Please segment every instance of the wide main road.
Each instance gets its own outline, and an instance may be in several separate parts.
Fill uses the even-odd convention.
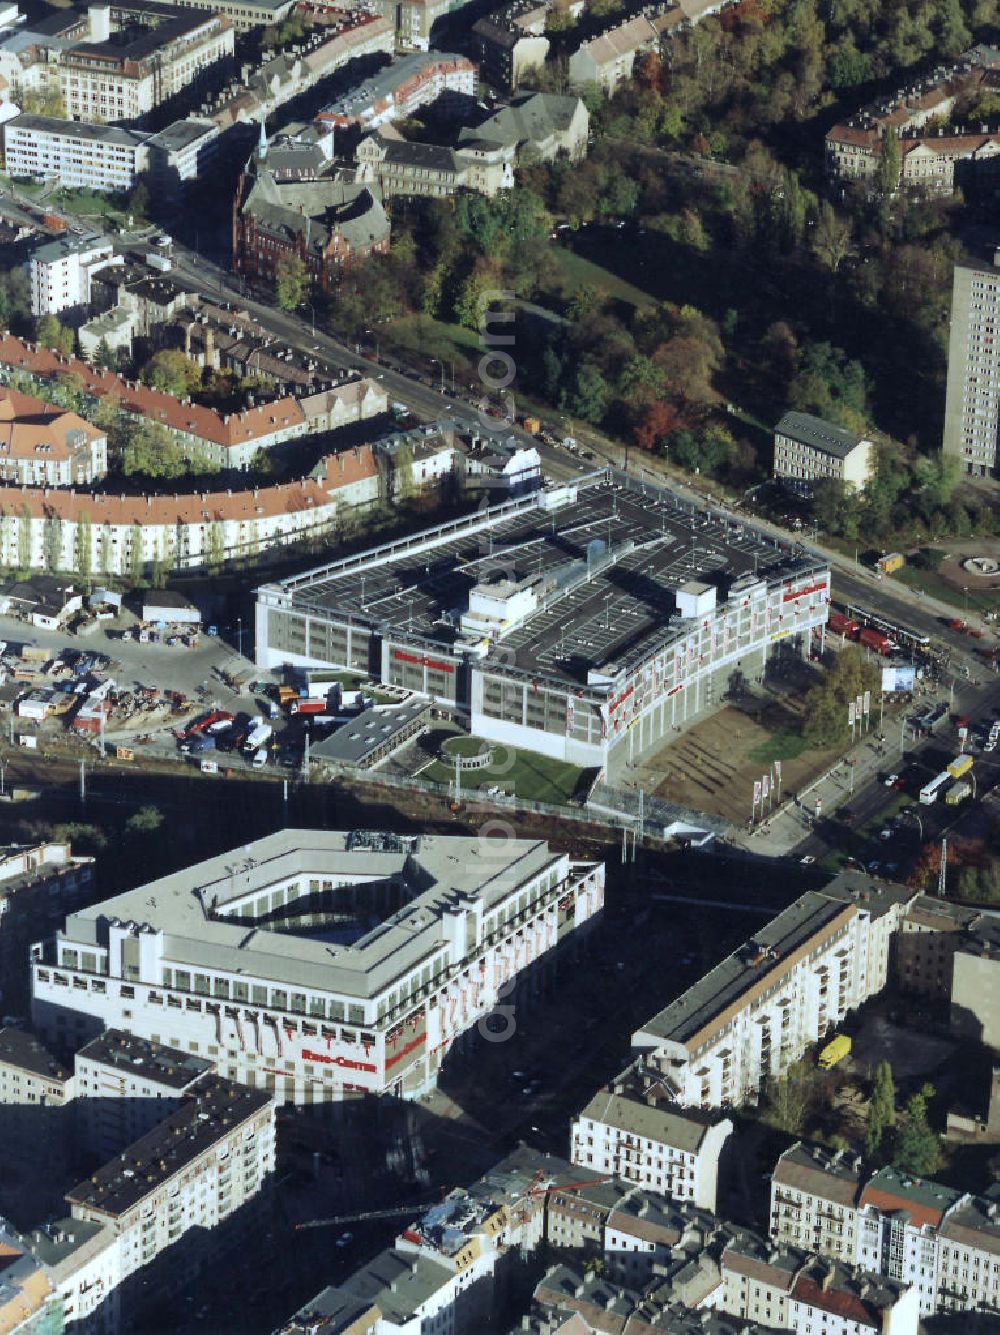
[[[562,451],[543,444],[519,428],[480,412],[478,401],[447,395],[417,379],[415,374],[405,374],[381,361],[377,362],[359,355],[355,349],[312,325],[310,321],[259,301],[243,292],[241,279],[175,241],[173,250],[175,272],[192,285],[215,297],[222,297],[249,311],[267,331],[286,339],[289,343],[346,371],[357,371],[380,380],[392,401],[398,400],[422,417],[432,420],[449,417],[459,423],[506,440],[512,437],[538,450],[546,474],[556,480],[566,480],[587,471],[587,466],[568,456]],[[498,398],[484,387],[483,396],[490,403],[499,405]]]
[[[460,424],[505,439],[514,438],[537,449],[547,476],[559,482],[578,477],[593,466],[568,455],[564,450],[545,445],[518,428],[479,413],[479,404],[470,399],[447,396],[412,375],[359,355],[356,349],[312,326],[311,322],[258,300],[244,292],[242,279],[212,262],[203,255],[174,242],[175,271],[195,288],[229,300],[253,314],[264,329],[343,370],[379,377],[391,400],[398,400],[426,419],[452,418]],[[906,587],[877,577],[834,550],[811,543],[809,549],[834,569],[834,594],[843,601],[856,603],[948,644],[952,649],[970,654],[972,646],[968,638],[948,630],[943,621],[955,615],[954,609]],[[703,504],[706,499],[696,488],[643,466],[641,470],[651,482],[665,485]],[[625,449],[603,441],[596,447],[600,462],[623,466]],[[750,522],[783,542],[796,543],[797,539],[787,531],[755,517]]]

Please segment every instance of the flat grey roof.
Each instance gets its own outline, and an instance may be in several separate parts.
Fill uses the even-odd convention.
[[[286,829],[69,915],[61,940],[99,945],[109,918],[148,924],[164,933],[164,964],[257,976],[276,982],[294,982],[322,992],[359,997],[372,997],[443,945],[443,914],[465,896],[479,897],[486,912],[526,880],[558,860],[546,842],[522,839],[493,842],[486,853],[479,838],[428,835],[404,836],[313,830]],[[298,875],[331,876],[402,880],[414,898],[351,946],[340,946],[288,933],[277,933],[211,915],[229,902]]]
[[[79,1050],[77,1057],[125,1071],[132,1075],[181,1091],[213,1068],[213,1062],[164,1044],[159,1044],[117,1029],[109,1029]]]
[[[675,590],[693,580],[718,586],[720,604],[737,581],[799,576],[827,567],[765,536],[737,515],[701,508],[667,490],[601,474],[561,488],[539,492],[521,504],[495,506],[449,526],[424,531],[394,545],[335,562],[269,586],[289,598],[292,608],[420,639],[447,652],[461,641],[457,618],[468,608],[470,589],[499,568],[535,584],[545,605],[503,636],[501,650],[537,677],[571,686],[586,685],[591,668],[611,674],[642,660],[655,646],[686,635],[692,627],[675,613]],[[498,656],[497,646],[482,661],[488,668]]]
[[[360,1303],[376,1303],[385,1321],[401,1325],[407,1323],[432,1296],[452,1281],[455,1271],[420,1253],[401,1252],[393,1248],[384,1251],[350,1277],[336,1292]]]
[[[787,957],[834,920],[850,904],[879,916],[892,903],[908,902],[916,893],[903,887],[885,885],[862,873],[842,873],[824,890],[807,892],[656,1015],[632,1037],[635,1047],[662,1041],[686,1043],[756,983],[786,966]]]
[[[850,431],[813,415],[791,410],[782,417],[775,428],[775,433],[787,436],[833,456],[843,459],[865,439]]]
[[[73,121],[46,116],[24,113],[6,123],[5,130],[8,134],[12,128],[33,133],[45,133],[78,140],[103,142],[132,149],[144,142],[147,137],[117,126]]]
[[[398,734],[421,716],[430,712],[430,704],[426,699],[414,698],[392,707],[365,710],[355,719],[342,725],[328,737],[310,748],[310,754],[312,759],[360,766],[378,748],[391,744]]]

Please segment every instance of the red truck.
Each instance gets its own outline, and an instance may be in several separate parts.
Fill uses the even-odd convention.
[[[234,715],[226,711],[220,710],[214,710],[190,724],[179,736],[179,740],[183,741],[205,732],[216,723],[230,722],[234,719]]]
[[[327,713],[327,705],[326,700],[307,700],[301,699],[292,701],[290,705],[290,711],[292,715],[320,715]]]
[[[894,647],[891,640],[880,632],[866,627],[861,630],[858,639],[860,644],[884,656],[889,655]]]
[[[831,632],[842,635],[851,640],[857,640],[859,633],[859,623],[852,619],[839,613],[831,612],[828,617],[828,627]]]

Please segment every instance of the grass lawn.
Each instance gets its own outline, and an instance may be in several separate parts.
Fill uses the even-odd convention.
[[[486,744],[480,739],[474,737],[462,735],[457,735],[448,739],[445,744],[444,749],[453,756],[457,754],[462,757],[474,756],[479,754]]]
[[[564,246],[554,246],[551,253],[562,269],[565,276],[575,290],[584,287],[604,291],[609,297],[636,307],[654,304],[654,299],[647,293],[605,268]]]
[[[584,771],[578,767],[532,753],[497,745],[494,749],[494,763],[486,769],[461,774],[463,791],[496,787],[525,799],[561,804],[572,798],[580,784]],[[454,767],[436,760],[419,774],[420,778],[444,785],[454,784]],[[482,744],[480,739],[462,737],[461,742],[471,744],[471,754]]]
[[[749,752],[749,758],[756,763],[767,765],[775,760],[784,761],[796,758],[808,749],[808,744],[799,733],[789,730],[784,730],[775,734]]]
[[[1000,593],[994,590],[978,590],[970,579],[967,596],[936,572],[922,569],[912,565],[907,565],[889,577],[912,588],[921,590],[956,608],[959,613],[965,610],[983,612],[1000,610]]]
[[[384,326],[381,337],[382,345],[387,349],[393,348],[417,354],[424,358],[437,357],[454,361],[457,369],[470,367],[477,361],[481,351],[481,340],[479,334],[460,325],[437,320],[422,315],[400,318]],[[451,368],[445,368],[446,378]]]

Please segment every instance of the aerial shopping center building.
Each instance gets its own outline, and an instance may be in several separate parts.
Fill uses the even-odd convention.
[[[604,900],[604,867],[552,852],[545,841],[509,838],[486,829],[477,837],[414,836],[362,831],[285,830],[74,913],[54,939],[32,947],[32,1012],[35,1025],[56,1048],[74,1049],[110,1027],[214,1060],[221,1076],[273,1091],[277,1100],[304,1104],[339,1101],[357,1091],[415,1097],[433,1086],[442,1062],[457,1040],[499,1006],[527,1000],[564,944],[599,922]]]
[[[465,716],[474,735],[604,771],[647,750],[703,712],[721,704],[735,674],[761,678],[769,655],[781,641],[806,654],[815,633],[822,637],[830,595],[830,571],[817,558],[763,534],[742,519],[617,474],[603,473],[547,489],[259,588],[256,619],[257,662],[263,669],[289,665],[347,668],[427,697]]]

